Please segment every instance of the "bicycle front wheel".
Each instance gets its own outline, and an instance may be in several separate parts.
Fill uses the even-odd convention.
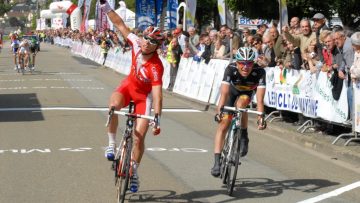
[[[228,163],[227,157],[229,152],[229,140],[228,140],[230,136],[229,137],[229,133],[228,133],[225,139],[224,145],[221,153],[220,162],[220,178],[222,179],[222,183],[225,184],[227,183],[228,171],[227,163]]]
[[[239,164],[240,152],[240,140],[239,142],[240,136],[240,130],[235,130],[234,135],[234,140],[231,152],[229,152],[230,154],[230,160],[228,160],[227,171],[226,169],[227,175],[227,181],[226,179],[227,186],[227,190],[229,195],[231,196],[233,192],[236,180],[237,173]]]
[[[121,166],[120,179],[118,183],[117,192],[118,202],[121,203],[119,202],[123,203],[124,202],[126,193],[128,189],[130,176],[130,171],[131,167],[130,163],[131,161],[132,141],[133,140],[129,139],[123,149],[124,151],[123,155],[120,159],[120,163],[121,162],[123,163],[118,166]]]

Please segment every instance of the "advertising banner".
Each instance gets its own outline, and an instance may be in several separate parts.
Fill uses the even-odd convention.
[[[169,29],[174,29],[176,28],[177,20],[177,14],[178,0],[168,0],[167,9],[166,21],[164,22],[168,22],[165,25],[166,28]]]
[[[96,10],[95,14],[96,22],[96,30],[102,32],[106,29],[110,27],[109,26],[106,13],[104,11],[100,6],[99,0],[98,0],[96,4]]]
[[[256,26],[263,24],[268,24],[270,23],[266,20],[262,19],[250,19],[246,17],[241,16],[238,18],[238,22],[239,28],[247,27],[256,28]]]
[[[274,68],[266,68],[266,93],[264,101],[265,105],[273,108],[300,113],[308,117],[317,118],[339,123],[346,121],[348,115],[347,94],[346,85],[343,85],[343,87],[339,101],[334,100],[332,94],[332,86],[329,81],[327,73],[321,72],[317,74],[312,74],[308,71],[304,70],[300,70],[283,69],[276,67]]]
[[[155,5],[156,19],[155,25],[159,27],[160,27],[161,17],[163,9],[163,1],[161,0],[159,1],[155,1]]]
[[[140,29],[141,30],[143,30],[150,25],[156,25],[156,21],[155,4],[155,0],[137,0],[136,3],[136,27]]]

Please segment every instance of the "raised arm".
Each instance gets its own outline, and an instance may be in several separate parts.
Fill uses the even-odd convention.
[[[127,36],[131,33],[130,30],[125,24],[123,20],[110,6],[106,0],[100,0],[101,7],[103,7],[109,18],[117,29],[119,30],[124,38],[127,39]]]

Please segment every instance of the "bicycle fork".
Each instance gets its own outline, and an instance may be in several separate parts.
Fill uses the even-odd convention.
[[[232,165],[234,162],[232,155],[233,155],[231,152],[233,151],[234,143],[235,142],[239,142],[240,137],[239,137],[234,133],[241,130],[241,115],[239,115],[238,114],[237,119],[232,120],[231,125],[230,133],[227,135],[229,136],[228,139],[229,140],[228,145],[228,150],[227,150],[229,153],[227,153],[226,158],[227,164],[231,163]]]

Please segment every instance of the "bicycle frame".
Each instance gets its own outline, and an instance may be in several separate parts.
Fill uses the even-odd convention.
[[[132,154],[132,149],[133,139],[132,139],[134,127],[135,122],[137,118],[143,118],[151,120],[154,120],[155,118],[151,116],[147,116],[138,114],[135,114],[132,112],[135,107],[133,102],[130,102],[129,109],[127,113],[119,111],[115,111],[115,107],[112,107],[109,113],[108,119],[106,125],[107,127],[110,122],[112,117],[114,114],[126,116],[127,117],[125,130],[122,138],[119,144],[119,148],[116,153],[113,163],[112,167],[115,171],[115,186],[117,186],[117,194],[118,202],[124,202],[125,198],[126,192],[129,188],[128,189],[129,184],[129,180],[132,174],[131,160]]]
[[[233,112],[233,117],[231,121],[231,124],[225,138],[225,142],[221,154],[221,168],[220,172],[221,172],[220,176],[223,180],[223,184],[227,184],[227,190],[229,195],[232,195],[236,179],[238,167],[241,164],[240,159],[240,140],[242,125],[241,127],[242,113],[247,112],[252,113],[263,116],[262,112],[255,111],[248,109],[244,109],[224,106],[221,111],[225,109]]]

